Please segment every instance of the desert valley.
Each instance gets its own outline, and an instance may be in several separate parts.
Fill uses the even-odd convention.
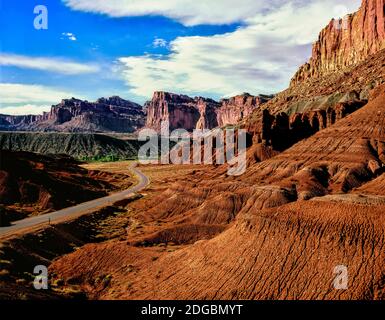
[[[154,92],[152,99],[143,105],[114,96],[90,102],[82,99],[65,99],[39,115],[0,115],[0,299],[185,300],[385,300],[385,0],[363,0],[359,10],[340,20],[333,19],[320,33],[308,62],[294,74],[288,88],[276,94],[241,94],[218,100],[162,91]],[[213,164],[143,164],[138,161],[138,151],[146,142],[138,140],[138,133],[145,128],[160,133],[163,121],[169,122],[170,130],[245,130],[247,134],[246,169],[244,175],[228,175],[229,164],[219,164],[213,158]],[[37,264],[48,267],[49,290],[34,290],[34,268]],[[338,277],[346,271],[346,285],[338,286]]]

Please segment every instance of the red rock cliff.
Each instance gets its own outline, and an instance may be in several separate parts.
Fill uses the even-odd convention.
[[[169,121],[170,130],[180,129],[184,129],[191,131],[196,128],[197,123],[200,119],[201,115],[197,106],[198,101],[185,95],[181,95],[165,92],[155,92],[151,101],[146,103],[147,115],[147,120],[146,127],[159,131],[161,127],[161,123],[165,121]],[[205,101],[201,101],[202,104]]]
[[[228,125],[234,125],[249,115],[264,102],[268,101],[271,97],[265,96],[253,96],[248,94],[244,94],[227,99],[224,99],[219,102],[210,99],[199,97],[191,98],[187,96],[164,92],[155,92],[151,101],[146,103],[147,113],[147,127],[159,131],[161,127],[161,122],[169,120],[170,130],[179,129],[185,129],[189,131],[196,129],[211,129]]]
[[[4,115],[0,115],[0,130],[21,131],[48,131],[71,132],[126,132],[131,133],[144,126],[145,115],[140,105],[115,96],[110,98],[101,98],[95,102],[91,102],[80,100],[75,98],[62,100],[59,104],[52,106],[50,111],[39,115],[16,116]]]
[[[309,78],[316,77],[332,72],[340,70],[363,61],[369,56],[385,48],[385,0],[363,0],[360,8],[357,12],[339,20],[332,20],[326,28],[321,31],[318,41],[313,46],[313,50],[311,60],[301,67],[292,79],[291,86],[295,85]]]
[[[263,103],[267,101],[270,97],[257,96],[253,96],[249,94],[245,93],[228,99],[221,100],[221,107],[218,113],[218,120],[219,126],[234,125],[241,121],[243,119],[248,116]]]

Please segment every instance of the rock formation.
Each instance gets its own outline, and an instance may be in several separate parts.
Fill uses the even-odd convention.
[[[272,115],[284,112],[291,116],[296,113],[320,110],[326,110],[330,107],[334,108],[340,103],[354,103],[369,99],[369,91],[385,82],[385,30],[384,12],[385,4],[384,0],[364,0],[358,12],[348,16],[343,20],[332,20],[326,28],[320,33],[318,41],[314,44],[312,56],[309,62],[300,68],[292,80],[289,88],[279,93],[264,105]]]
[[[247,93],[218,102],[211,99],[200,97],[191,98],[185,95],[181,95],[165,92],[155,92],[151,101],[145,103],[145,110],[140,106],[132,102],[117,97],[101,98],[94,102],[83,101],[75,98],[62,100],[60,104],[53,106],[49,112],[45,112],[41,115],[26,115],[20,116],[0,115],[0,130],[11,131],[45,131],[68,132],[134,132],[145,126],[160,131],[162,122],[169,121],[171,131],[177,129],[183,129],[190,131],[197,129],[211,129],[221,126],[234,125],[248,116],[262,104],[273,98],[269,96],[252,96]],[[148,119],[145,121],[146,114]]]
[[[62,100],[58,105],[52,106],[50,112],[45,112],[41,115],[14,116],[0,115],[0,130],[40,131],[77,132],[133,132],[144,125],[145,114],[141,106],[132,102],[116,97],[110,98],[102,98],[94,102],[83,101],[75,98]]]
[[[325,110],[319,110],[307,111],[303,113],[296,113],[289,115],[284,112],[279,113],[274,115],[270,113],[268,109],[261,111],[255,116],[253,121],[248,123],[245,128],[249,133],[253,135],[253,139],[254,143],[262,143],[268,146],[271,146],[274,151],[283,151],[298,142],[313,135],[319,131],[327,128],[333,125],[340,120],[364,106],[368,102],[365,100],[352,102],[338,103],[334,107],[329,107]]]
[[[169,121],[170,130],[181,129],[185,129],[190,131],[196,128],[196,124],[200,118],[200,114],[198,108],[196,107],[197,103],[195,100],[185,95],[181,95],[165,92],[155,92],[151,101],[147,102],[145,106],[147,113],[147,120],[146,127],[160,131],[162,122]]]
[[[238,123],[253,113],[260,106],[267,101],[273,97],[271,96],[266,96],[262,95],[258,96],[253,96],[247,93],[227,99],[221,100],[221,106],[218,112],[218,121],[220,126],[233,125]]]
[[[210,99],[199,97],[191,98],[185,95],[181,95],[165,92],[155,92],[151,101],[146,103],[147,115],[147,127],[160,131],[162,121],[169,121],[170,125],[170,130],[183,129],[190,131],[197,129],[212,129],[221,126],[234,125],[248,116],[262,104],[272,98],[268,96],[252,96],[246,93],[229,99],[224,99],[219,102]]]
[[[332,20],[326,28],[321,31],[318,41],[313,45],[312,56],[309,62],[300,68],[292,80],[292,86],[297,84],[309,78],[316,77],[337,71],[342,71],[347,67],[358,63],[365,60],[368,56],[376,53],[385,48],[385,0],[363,0],[362,4],[358,12],[347,16],[339,20]]]

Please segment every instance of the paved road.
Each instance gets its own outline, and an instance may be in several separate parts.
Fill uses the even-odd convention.
[[[11,235],[14,233],[22,232],[24,229],[28,230],[29,228],[44,224],[48,224],[49,221],[53,223],[80,216],[84,214],[89,213],[97,209],[111,205],[116,202],[124,199],[130,196],[134,193],[143,190],[149,183],[149,179],[141,171],[137,169],[135,164],[130,169],[140,179],[138,184],[124,191],[107,196],[106,197],[97,199],[51,213],[25,219],[14,222],[11,226],[5,227],[0,227],[0,236],[7,235]]]

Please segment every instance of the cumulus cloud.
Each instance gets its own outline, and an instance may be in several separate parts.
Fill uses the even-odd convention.
[[[33,85],[10,83],[0,83],[0,113],[5,113],[4,110],[11,110],[22,107],[26,108],[25,111],[28,110],[28,106],[46,106],[59,103],[64,98],[70,98],[74,95],[67,91],[55,88],[38,85]],[[32,107],[28,113],[33,113],[34,111]]]
[[[66,37],[68,40],[73,41],[77,41],[77,38],[73,33],[67,32],[63,33],[62,32],[62,36]]]
[[[58,73],[60,74],[69,75],[96,73],[101,69],[96,65],[80,63],[57,58],[33,57],[11,54],[4,54],[0,54],[0,66],[10,66],[22,68],[32,69]]]
[[[123,57],[118,60],[123,65],[123,75],[132,92],[137,95],[148,97],[156,90],[174,91],[189,94],[226,95],[230,93],[247,91],[251,93],[274,93],[287,87],[289,80],[299,66],[307,60],[311,52],[311,43],[316,39],[319,32],[331,19],[331,9],[336,3],[331,0],[314,0],[312,1],[287,1],[275,10],[262,11],[254,14],[244,19],[244,25],[233,32],[219,35],[209,36],[180,37],[169,43],[171,54],[163,55],[149,55],[130,57]],[[359,4],[359,0],[342,2],[347,4],[350,12],[356,10]],[[237,5],[242,6],[242,1],[236,1]]]

